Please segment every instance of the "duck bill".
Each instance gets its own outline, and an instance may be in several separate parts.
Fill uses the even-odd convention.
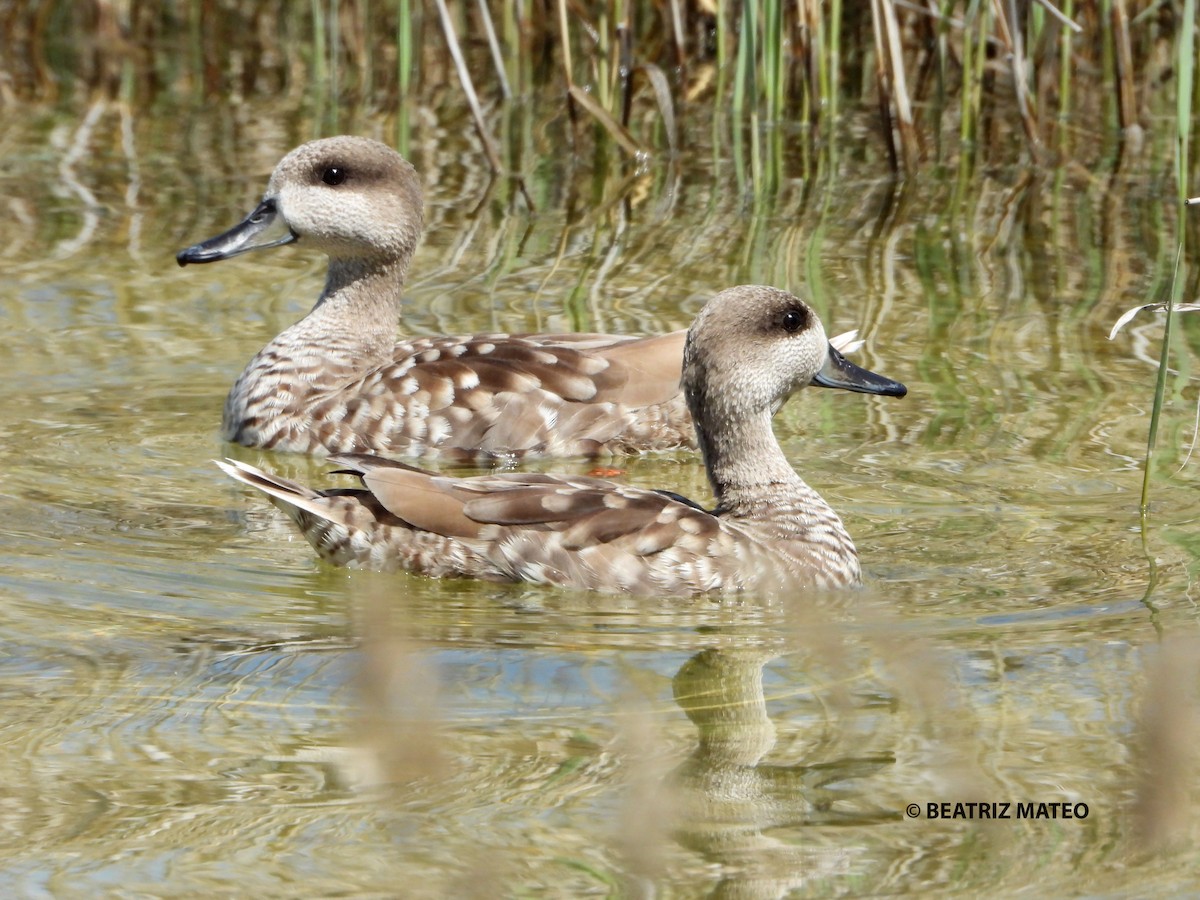
[[[906,395],[908,389],[903,384],[860,367],[851,362],[836,348],[830,346],[825,364],[810,383],[819,386],[887,396],[902,397]]]
[[[225,259],[250,251],[278,246],[295,241],[298,237],[287,225],[279,211],[275,199],[265,199],[240,223],[226,232],[180,251],[176,256],[179,266],[185,266],[190,263],[207,263]]]

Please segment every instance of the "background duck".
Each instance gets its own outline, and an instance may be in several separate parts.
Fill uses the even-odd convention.
[[[223,417],[223,437],[246,446],[310,454],[369,452],[407,456],[494,457],[514,459],[532,455],[591,456],[694,447],[694,433],[678,383],[685,330],[650,337],[580,334],[442,336],[395,340],[405,275],[423,228],[423,198],[418,176],[406,159],[383,143],[361,137],[343,136],[307,142],[285,156],[272,173],[262,202],[235,228],[177,253],[178,264],[214,262],[250,251],[300,241],[329,256],[327,284],[307,317],[282,332],[250,361],[227,395]],[[853,333],[834,339],[849,344]]]
[[[782,582],[827,587],[850,585],[861,579],[857,552],[837,513],[791,468],[771,429],[771,418],[793,392],[809,384],[891,396],[904,396],[905,386],[851,364],[828,342],[820,320],[809,306],[787,292],[763,286],[742,286],[723,291],[707,303],[687,333],[681,381],[717,504],[711,512],[673,493],[619,485],[596,478],[517,473],[460,478],[436,474],[397,462],[364,455],[338,455],[332,460],[360,477],[365,488],[319,492],[235,461],[217,462],[230,477],[262,490],[293,519],[321,557],[338,565],[562,585],[594,590],[642,593],[688,593],[743,590]]]

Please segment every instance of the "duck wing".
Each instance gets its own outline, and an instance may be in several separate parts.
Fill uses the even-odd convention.
[[[409,527],[463,540],[512,579],[566,585],[588,589],[645,591],[651,589],[691,592],[722,587],[721,561],[734,562],[736,538],[715,515],[672,493],[632,487],[585,476],[560,476],[537,473],[511,473],[463,478],[442,475],[372,456],[335,455],[332,461],[359,475],[376,502]]]
[[[309,420],[322,429],[321,444],[334,451],[351,449],[416,455],[431,453],[462,457],[585,456],[694,446],[694,434],[679,387],[684,331],[645,339],[605,335],[485,335],[408,340],[396,345],[393,361],[350,383],[335,386],[313,406]]]

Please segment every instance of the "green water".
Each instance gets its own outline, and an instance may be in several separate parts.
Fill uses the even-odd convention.
[[[1198,830],[1190,739],[1197,720],[1197,463],[1184,464],[1197,398],[1187,376],[1197,328],[1183,319],[1144,544],[1136,507],[1162,320],[1145,314],[1112,343],[1106,333],[1121,312],[1163,290],[1174,254],[1173,212],[1164,207],[1164,159],[1151,150],[1115,171],[1098,140],[1092,167],[1035,170],[1008,163],[894,182],[870,133],[844,148],[834,173],[789,177],[768,197],[749,190],[703,124],[680,160],[633,167],[565,151],[564,120],[526,130],[522,162],[537,209],[531,213],[505,181],[492,184],[464,119],[415,109],[408,153],[425,177],[429,231],[413,265],[403,326],[412,333],[593,329],[635,333],[684,327],[709,295],[730,284],[758,280],[807,294],[833,331],[863,329],[863,363],[910,386],[902,402],[848,395],[797,397],[776,421],[788,457],[846,518],[869,579],[863,592],[762,601],[659,601],[348,572],[322,565],[273,508],[223,477],[209,461],[227,454],[317,484],[325,464],[227,446],[217,437],[223,395],[250,355],[312,304],[324,264],[297,246],[180,271],[173,251],[234,224],[254,204],[277,157],[318,131],[307,118],[248,103],[232,112],[151,110],[26,108],[6,121],[0,142],[0,371],[0,771],[0,883],[7,895],[316,895],[477,896],[881,894],[937,891],[1178,892],[1191,884]],[[928,802],[1086,803],[1086,820],[928,821]],[[630,461],[618,477],[707,499],[698,461],[686,454]],[[363,117],[345,128],[393,140],[392,124]],[[546,461],[539,468],[589,470],[583,463]],[[1139,827],[1169,841],[1145,848]]]

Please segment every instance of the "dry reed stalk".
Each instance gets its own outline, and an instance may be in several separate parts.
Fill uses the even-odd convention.
[[[897,119],[906,170],[915,170],[919,156],[917,136],[915,130],[910,97],[908,92],[899,24],[894,4],[890,2],[879,2],[885,17],[888,48],[888,56],[893,94],[896,105]]]
[[[680,73],[681,84],[686,82],[687,54],[684,36],[686,25],[684,21],[685,13],[681,4],[681,0],[670,0],[670,7],[672,30],[672,36],[676,53],[676,65]]]
[[[1064,13],[1051,4],[1048,0],[1037,0],[1038,5],[1043,8],[1062,25],[1076,34],[1082,34],[1083,28],[1068,15]]]
[[[617,41],[619,88],[621,101],[621,125],[628,129],[632,112],[632,101],[633,95],[632,84],[633,64],[632,33],[627,13],[616,23]]]
[[[567,105],[569,118],[573,125],[577,119],[577,115],[574,104],[573,93],[575,86],[572,69],[571,49],[566,6],[566,0],[558,0],[559,26],[564,73],[567,84]]]
[[[506,100],[512,97],[511,89],[505,71],[503,56],[493,21],[486,0],[478,0],[479,13],[483,23],[488,44],[495,71],[498,78],[502,96]]]
[[[488,128],[452,23],[445,0],[435,0],[447,45],[453,61],[462,87],[472,113],[473,120],[493,172],[499,174],[503,170],[497,145]]]
[[[1128,13],[1126,7],[1125,0],[1112,0],[1111,15],[1114,33],[1118,110],[1122,130],[1126,131],[1138,125],[1135,89],[1133,79],[1133,65]]]
[[[820,114],[826,94],[822,85],[822,67],[825,60],[821,43],[821,8],[818,0],[799,0],[797,6],[795,47],[803,62],[805,92],[809,102],[807,119],[814,128],[818,125]]]
[[[575,102],[587,112],[610,134],[622,149],[635,156],[646,153],[646,149],[606,110],[588,93],[576,85],[570,85],[569,90],[569,95]]]
[[[634,67],[634,71],[642,73],[650,84],[655,95],[667,140],[669,152],[673,155],[678,151],[679,140],[673,101],[667,76],[659,67],[645,62]]]
[[[916,143],[910,100],[907,92],[898,22],[893,4],[888,0],[872,0],[872,20],[876,53],[876,72],[879,94],[879,107],[888,144],[890,162],[894,170],[914,168],[917,160]]]
[[[1041,146],[1035,113],[1031,103],[1026,76],[1026,61],[1024,56],[1023,43],[1015,0],[993,0],[995,13],[994,19],[1002,42],[1011,60],[1011,71],[1018,108],[1027,141],[1036,159],[1041,157]]]
[[[875,50],[875,64],[879,114],[882,122],[882,129],[888,151],[890,165],[893,171],[899,171],[900,154],[893,124],[891,90],[885,57],[885,44],[882,32],[881,18],[877,11],[881,0],[872,0],[872,27]]]

